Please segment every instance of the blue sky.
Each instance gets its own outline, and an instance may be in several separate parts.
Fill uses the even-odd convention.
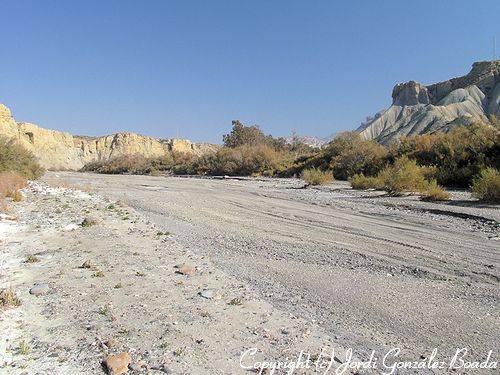
[[[500,51],[500,2],[491,0],[474,1],[256,1],[231,0],[95,1],[2,1],[0,79],[0,101],[10,107],[18,120],[34,122],[44,127],[68,131],[75,134],[100,135],[121,131],[132,131],[165,138],[177,135],[197,141],[220,142],[221,136],[229,130],[233,119],[260,125],[267,134],[286,135],[294,129],[301,134],[324,136],[343,130],[356,128],[364,118],[389,105],[392,88],[395,83],[412,79],[425,83],[431,83],[467,73],[473,61],[492,59],[494,35]]]

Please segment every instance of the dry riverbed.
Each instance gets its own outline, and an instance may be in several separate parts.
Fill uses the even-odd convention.
[[[468,347],[467,361],[485,360],[490,349],[497,360],[500,337],[500,299],[499,206],[476,203],[466,191],[452,191],[453,201],[437,203],[423,202],[416,197],[388,197],[379,192],[352,191],[347,183],[337,181],[326,187],[304,189],[302,181],[295,179],[214,179],[102,175],[75,173],[52,173],[43,177],[47,181],[65,180],[75,184],[91,184],[95,191],[114,200],[124,200],[160,230],[173,232],[171,239],[194,254],[210,259],[219,269],[247,285],[276,309],[301,317],[320,326],[336,344],[351,348],[366,360],[374,349],[380,357],[396,346],[402,351],[398,358],[413,361],[429,358],[434,347],[438,349],[437,360],[449,361],[458,348]],[[419,371],[415,373],[447,373],[439,370]]]
[[[304,189],[300,180],[211,179],[97,175],[65,172],[50,173],[24,191],[25,199],[16,205],[10,217],[0,219],[0,283],[16,292],[22,304],[0,312],[0,372],[19,374],[104,374],[103,360],[119,353],[131,373],[214,374],[244,374],[253,372],[240,367],[241,353],[257,347],[257,355],[244,357],[243,365],[250,366],[261,361],[296,360],[301,351],[311,354],[312,367],[294,372],[298,374],[316,372],[316,363],[329,364],[331,349],[337,350],[333,368],[346,364],[346,349],[353,348],[355,356],[368,361],[373,349],[379,357],[376,369],[342,372],[365,374],[382,372],[381,357],[393,348],[400,348],[402,353],[388,361],[427,361],[437,347],[437,360],[449,361],[457,348],[468,347],[467,361],[484,361],[490,349],[497,361],[500,338],[500,278],[499,233],[500,209],[475,203],[467,192],[454,191],[451,203],[420,202],[416,197],[387,197],[378,192],[356,192],[340,181],[326,187]],[[434,374],[449,373],[449,369],[424,369],[400,370],[394,373]],[[490,370],[477,370],[473,373],[495,373]],[[80,186],[76,189],[50,186]],[[459,368],[453,373],[471,373]]]
[[[205,256],[194,253],[177,243],[171,233],[150,223],[124,202],[106,199],[96,194],[70,188],[50,187],[44,183],[33,183],[24,193],[26,199],[14,206],[14,210],[0,219],[1,288],[11,288],[20,300],[20,306],[11,306],[0,311],[0,373],[7,374],[104,374],[103,361],[110,355],[124,353],[120,359],[127,365],[130,357],[129,371],[137,373],[210,374],[249,373],[240,368],[241,352],[258,347],[258,354],[243,361],[246,366],[265,359],[283,360],[304,350],[317,355],[323,347],[334,347],[331,338],[321,328],[292,314],[282,312],[263,301],[244,283],[223,273]]]

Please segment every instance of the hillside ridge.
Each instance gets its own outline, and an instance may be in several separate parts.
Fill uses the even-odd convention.
[[[439,131],[447,131],[458,125],[467,125],[473,122],[478,121],[489,123],[492,116],[500,116],[500,60],[482,61],[473,63],[471,71],[465,75],[429,85],[423,85],[415,81],[400,83],[395,86],[392,93],[392,104],[389,108],[378,113],[360,126],[357,130],[364,139],[372,139],[387,145],[402,136],[417,135]]]
[[[185,139],[170,138],[161,140],[131,132],[120,132],[99,137],[75,136],[67,132],[42,128],[35,124],[24,122],[17,122],[7,106],[0,104],[0,135],[17,141],[34,154],[44,168],[51,170],[78,170],[90,162],[105,161],[118,156],[138,154],[147,157],[162,157],[177,152],[199,155],[216,151],[219,146],[207,143],[195,143]]]

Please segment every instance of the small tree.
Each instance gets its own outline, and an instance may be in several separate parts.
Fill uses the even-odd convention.
[[[234,148],[239,146],[248,145],[254,145],[261,144],[266,142],[266,137],[257,125],[250,126],[246,126],[237,120],[233,120],[232,123],[232,129],[230,133],[223,136],[223,142],[225,147]]]

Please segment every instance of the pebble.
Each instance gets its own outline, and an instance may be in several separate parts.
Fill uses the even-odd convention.
[[[129,365],[129,369],[133,371],[140,372],[142,371],[143,367],[144,366],[140,363],[133,363]]]
[[[40,283],[42,284],[36,284],[30,289],[29,293],[36,296],[42,296],[47,294],[50,292],[50,288],[48,284],[44,283]]]
[[[130,354],[126,352],[121,353],[116,355],[111,355],[107,357],[104,361],[104,365],[105,365],[110,375],[119,375],[128,372],[128,367],[131,362],[131,358]]]
[[[63,231],[70,232],[68,231],[73,231],[79,228],[80,227],[76,224],[72,223],[73,224],[69,224],[64,227],[63,226]]]
[[[199,293],[200,295],[201,296],[207,299],[218,300],[220,300],[222,296],[213,289],[205,289]]]
[[[178,273],[189,276],[194,276],[197,272],[196,268],[194,266],[185,263],[177,267],[178,269]]]
[[[200,295],[203,297],[208,299],[212,299],[215,293],[215,291],[211,289],[206,289],[202,291],[201,290]]]
[[[93,267],[93,263],[92,265],[91,261],[87,260],[79,267],[85,269],[89,269]]]
[[[107,346],[105,347],[111,348],[116,347],[118,343],[117,342],[115,339],[111,339],[107,340],[104,344]]]

